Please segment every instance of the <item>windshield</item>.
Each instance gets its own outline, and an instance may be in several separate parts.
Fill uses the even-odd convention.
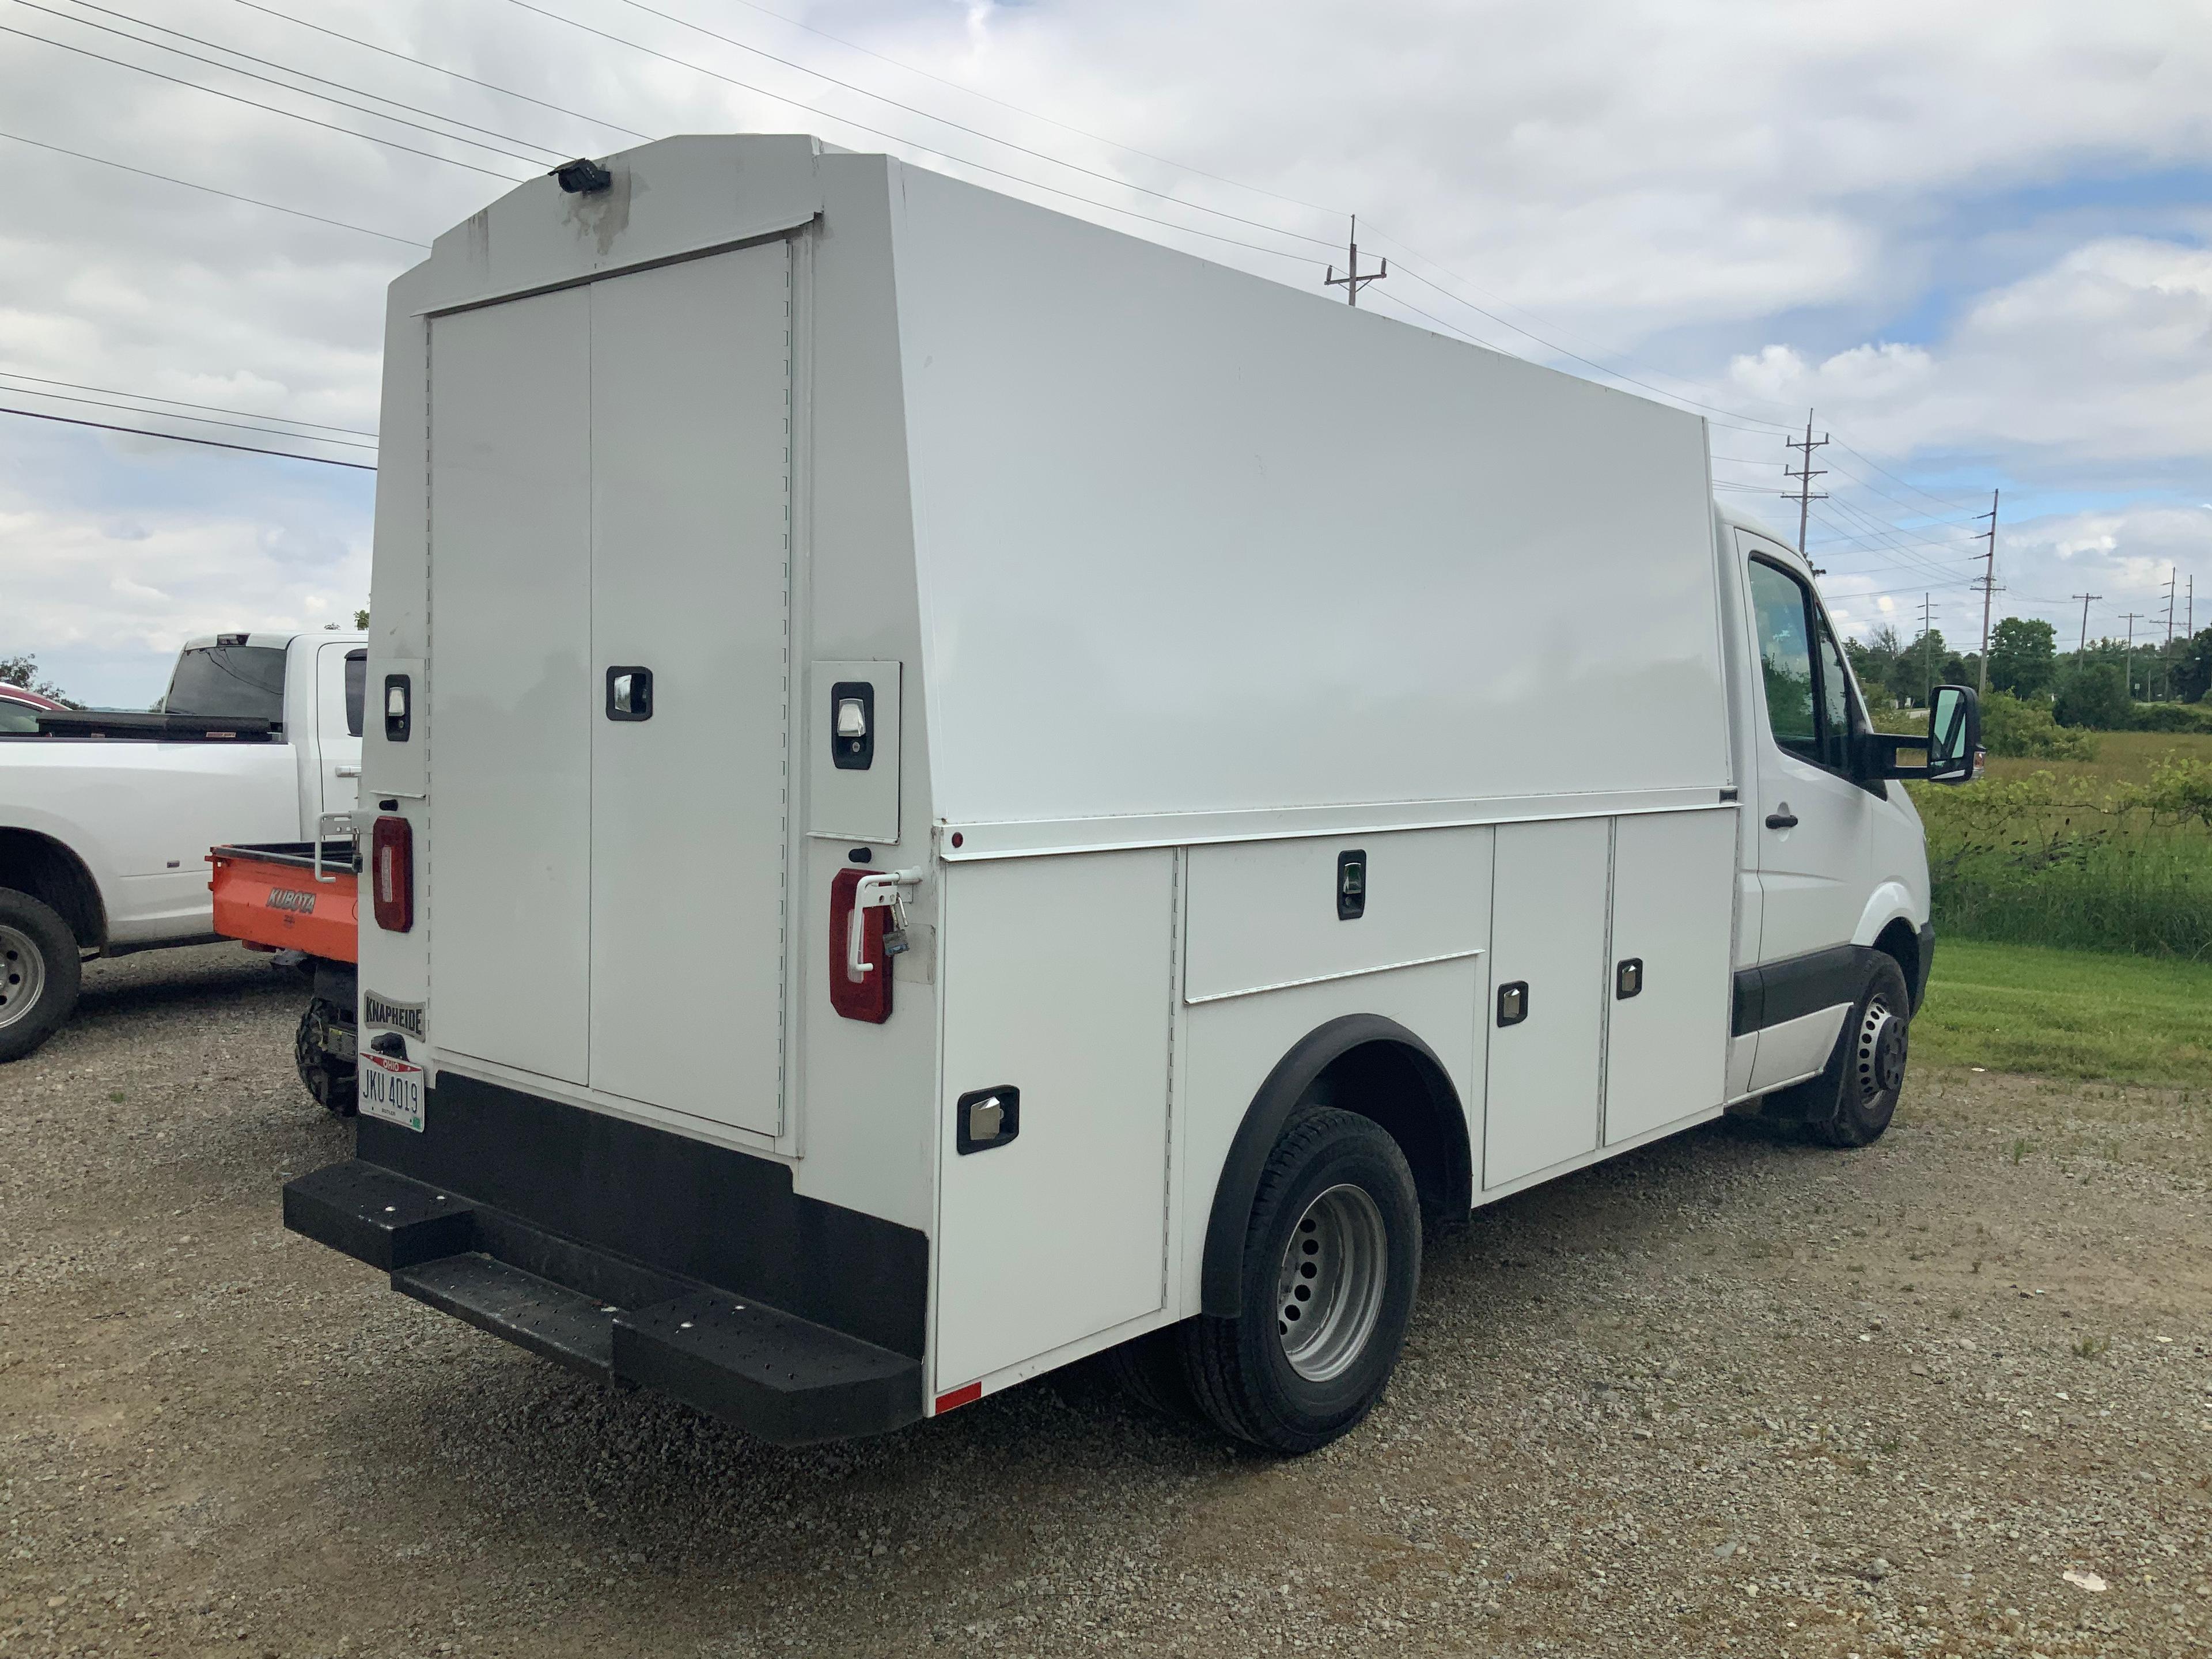
[[[43,710],[27,703],[12,698],[0,697],[0,734],[31,734],[39,732],[39,718]]]
[[[286,653],[282,648],[233,645],[186,649],[180,655],[163,707],[166,713],[213,719],[262,719],[276,726],[282,724]]]

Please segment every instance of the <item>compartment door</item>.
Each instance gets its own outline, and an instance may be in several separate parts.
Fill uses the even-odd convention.
[[[430,332],[430,582],[437,664],[428,726],[434,860],[416,873],[434,897],[429,946],[431,992],[440,1046],[573,1083],[586,1081],[591,830],[591,527],[588,291],[580,288],[436,318]]]
[[[789,246],[782,240],[596,283],[590,287],[592,533],[590,1082],[595,1089],[768,1135],[781,1127],[787,710]],[[641,668],[652,673],[649,718],[613,718],[607,675]]]
[[[1722,1104],[1726,1093],[1725,1069],[1729,1041],[1738,814],[1732,809],[1624,816],[1616,821],[1605,1120],[1605,1142],[1612,1146]],[[1622,996],[1620,963],[1638,963],[1634,994]]]
[[[953,1122],[941,1126],[934,1364],[938,1389],[958,1386],[1159,1309],[1164,1297],[1169,1062],[1173,918],[1173,853],[1142,851],[982,862],[947,866],[941,987],[945,1000],[942,1101],[949,1121],[964,1093],[1018,1089],[1018,1133],[1003,1144],[961,1153]]]
[[[1498,1188],[1596,1148],[1598,1142],[1605,994],[1610,820],[1597,818],[1500,826],[1497,832],[1493,886],[1492,955],[1489,1006],[1479,1013],[1490,1022],[1483,1180],[1485,1188]],[[1501,999],[1513,985],[1526,986],[1523,1017],[1501,1024]]]

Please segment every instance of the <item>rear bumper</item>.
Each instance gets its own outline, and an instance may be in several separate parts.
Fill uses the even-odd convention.
[[[448,1075],[426,1102],[423,1134],[362,1119],[358,1157],[289,1182],[283,1194],[285,1226],[390,1273],[392,1287],[601,1382],[653,1388],[777,1443],[794,1444],[884,1432],[919,1419],[925,1412],[921,1341],[927,1245],[918,1232],[793,1194],[785,1165]]]

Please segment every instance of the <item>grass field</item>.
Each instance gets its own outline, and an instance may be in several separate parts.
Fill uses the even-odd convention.
[[[1926,1003],[1911,1030],[1915,1060],[2075,1079],[2099,1079],[2203,1088],[2212,1094],[2212,964],[1940,937]]]
[[[2096,760],[2078,762],[2050,759],[1990,757],[1986,763],[1988,777],[1997,779],[2020,778],[2042,770],[2093,787],[2089,793],[2116,783],[2148,783],[2154,764],[2175,757],[2212,762],[2212,733],[2179,733],[2127,732],[2094,733],[2099,752]]]

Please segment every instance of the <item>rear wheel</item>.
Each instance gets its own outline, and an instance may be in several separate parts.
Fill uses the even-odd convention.
[[[66,921],[49,905],[20,890],[0,887],[0,1062],[19,1059],[38,1048],[65,1021],[77,1001],[81,985],[81,960],[78,945]]]
[[[303,1085],[318,1103],[341,1117],[352,1117],[357,1111],[356,1061],[350,1055],[350,1046],[335,1042],[333,1028],[350,1029],[343,1010],[331,1002],[316,998],[303,1014],[295,1035],[295,1063]]]
[[[1864,989],[1850,1012],[1828,1067],[1816,1081],[1822,1110],[1808,1115],[1806,1127],[1812,1138],[1831,1146],[1847,1148],[1868,1146],[1885,1133],[1893,1117],[1906,1069],[1911,1008],[1909,988],[1900,966],[1887,954],[1876,953]]]
[[[1334,1109],[1302,1109],[1285,1125],[1262,1171],[1244,1245],[1241,1313],[1237,1318],[1200,1316],[1179,1327],[1185,1372],[1194,1402],[1220,1429],[1253,1443],[1288,1455],[1316,1450],[1357,1426],[1381,1397],[1403,1346],[1418,1285],[1421,1246],[1420,1216],[1412,1174],[1396,1142],[1373,1121]]]

